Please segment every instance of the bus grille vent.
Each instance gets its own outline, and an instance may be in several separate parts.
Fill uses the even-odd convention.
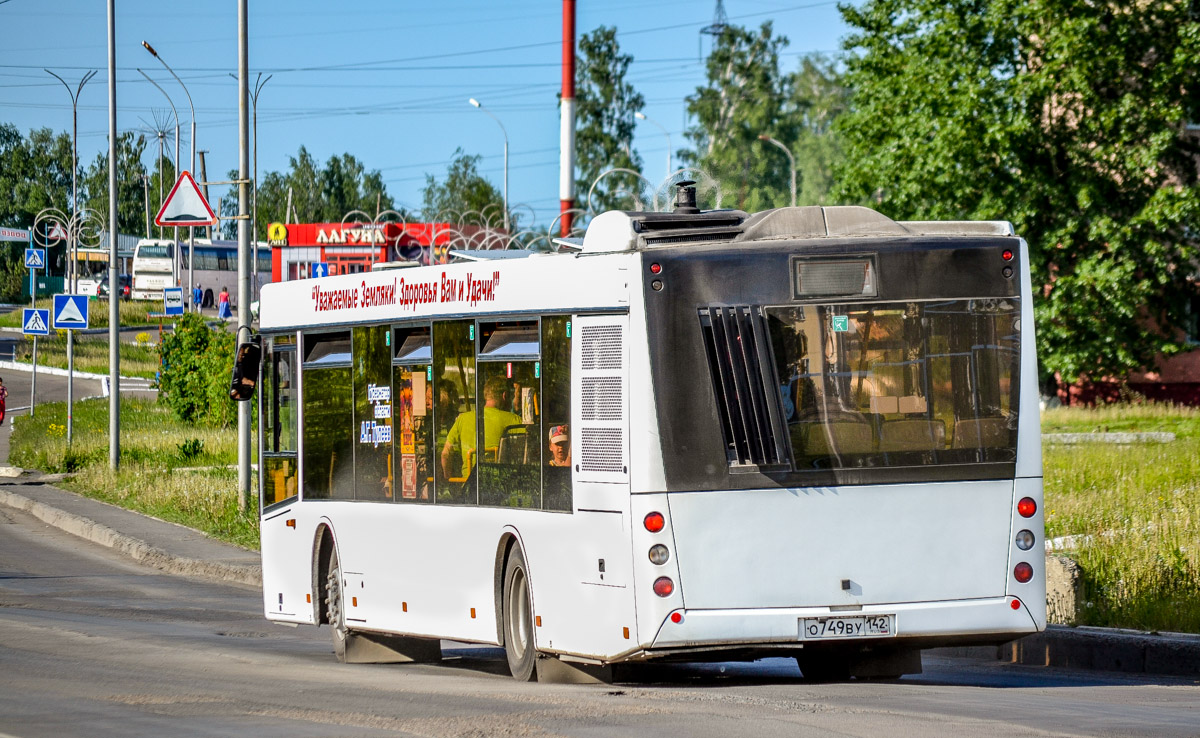
[[[790,467],[788,435],[783,416],[766,322],[760,306],[718,306],[701,309],[699,318],[728,459],[731,466],[756,467],[766,470]]]
[[[623,430],[616,428],[582,428],[581,447],[582,451],[581,470],[593,472],[624,473],[623,452],[624,447]]]
[[[623,331],[621,326],[615,325],[586,326],[580,330],[581,348],[581,368],[587,370],[622,369],[623,344]]]
[[[581,393],[582,419],[586,421],[618,421],[623,419],[622,408],[622,381],[620,377],[605,376],[607,377],[585,377],[581,383]]]

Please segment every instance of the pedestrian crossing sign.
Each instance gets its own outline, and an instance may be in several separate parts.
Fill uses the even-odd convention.
[[[35,269],[45,269],[45,249],[35,248],[27,248],[25,251],[25,264],[26,268]]]
[[[27,335],[42,336],[49,336],[49,309],[39,309],[25,308],[23,312],[23,334]]]

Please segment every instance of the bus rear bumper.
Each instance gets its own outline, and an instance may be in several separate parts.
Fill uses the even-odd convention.
[[[668,615],[643,656],[653,657],[653,651],[702,650],[706,647],[727,648],[731,646],[772,646],[797,647],[821,644],[847,644],[868,639],[833,637],[805,639],[801,632],[804,621],[819,618],[851,618],[894,615],[894,635],[869,639],[878,643],[884,640],[900,645],[922,647],[970,642],[1002,642],[1044,630],[1045,623],[1038,623],[1027,607],[1018,598],[1007,596],[972,600],[869,605],[853,611],[823,607],[713,610],[677,610],[681,620],[675,623]]]

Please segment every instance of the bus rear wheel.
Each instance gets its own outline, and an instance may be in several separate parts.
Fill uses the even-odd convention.
[[[536,652],[533,626],[532,601],[525,560],[519,547],[514,547],[505,568],[502,607],[504,646],[510,671],[514,678],[523,682],[536,680]]]
[[[346,663],[346,648],[348,632],[345,622],[342,579],[338,557],[336,549],[334,549],[330,558],[326,583],[326,615],[331,628],[334,652],[339,662]]]

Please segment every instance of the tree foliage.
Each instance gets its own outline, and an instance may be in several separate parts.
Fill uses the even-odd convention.
[[[687,98],[689,114],[695,117],[695,125],[684,134],[695,148],[681,152],[685,164],[699,168],[719,182],[721,198],[704,204],[756,211],[790,204],[790,163],[787,156],[774,145],[759,139],[763,134],[781,142],[794,156],[797,170],[797,205],[827,204],[841,150],[833,122],[846,110],[848,97],[839,63],[820,54],[804,55],[794,73],[781,72],[779,56],[788,39],[774,35],[769,21],[755,31],[731,25],[717,38],[707,64],[707,83]]]
[[[644,109],[644,98],[625,78],[633,58],[630,54],[621,54],[614,27],[601,26],[591,32],[583,34],[578,43],[576,102],[576,166],[579,174],[576,187],[581,207],[588,207],[587,199],[589,191],[597,178],[610,169],[620,168],[642,173],[642,158],[631,148],[635,126],[634,114]],[[644,187],[637,176],[618,172],[603,178],[595,188],[590,205],[595,213],[613,209],[632,209],[634,202],[626,193],[643,191]]]
[[[434,175],[426,174],[426,185],[422,190],[423,204],[422,208],[423,216],[429,222],[446,222],[497,226],[503,219],[502,207],[503,195],[496,187],[478,172],[479,155],[468,155],[459,147],[448,167],[445,178],[440,183]]]
[[[837,121],[847,159],[839,174],[840,196],[868,203],[895,219],[1009,219],[1031,246],[1034,285],[1047,285],[1037,301],[1039,354],[1044,367],[1072,381],[1082,375],[1109,376],[1155,365],[1156,357],[1181,350],[1180,335],[1165,328],[1183,323],[1198,251],[1200,194],[1197,184],[1197,138],[1184,124],[1199,120],[1200,21],[1191,3],[1163,2],[1130,4],[1101,0],[869,0],[857,7],[841,5],[841,12],[854,31],[845,42],[852,110]]]
[[[362,162],[349,153],[333,156],[322,167],[302,145],[296,156],[291,158],[288,172],[268,171],[259,175],[258,190],[258,238],[265,241],[267,226],[273,222],[292,222],[286,212],[289,188],[292,194],[292,206],[298,223],[339,222],[352,210],[360,210],[373,217],[379,211],[397,208],[378,170],[368,170]],[[237,190],[232,190],[222,201],[222,215],[230,216],[238,214]],[[236,237],[236,221],[226,221],[227,237]],[[237,179],[237,170],[230,170],[229,179]]]
[[[205,319],[200,313],[187,313],[177,323],[174,331],[163,336],[160,351],[164,365],[159,379],[159,401],[168,405],[176,416],[183,422],[228,427],[232,425],[236,417],[236,403],[229,398],[229,387],[235,351],[235,335],[221,327],[215,329],[208,327]]]

